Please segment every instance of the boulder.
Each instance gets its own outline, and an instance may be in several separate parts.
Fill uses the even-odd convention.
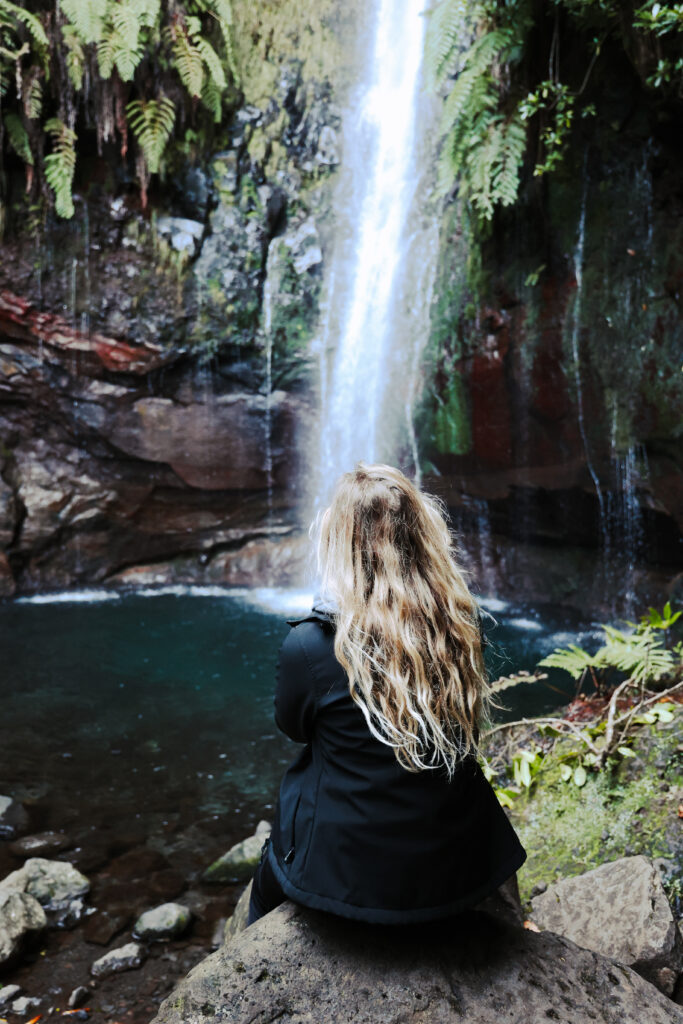
[[[476,910],[436,927],[395,930],[351,922],[301,908],[288,902],[267,915],[195,967],[161,1006],[153,1024],[208,1024],[217,1020],[238,1024],[250,1021],[342,1021],[357,1024],[451,1024],[455,1021],[479,1024],[521,1024],[560,1020],[565,1024],[642,1024],[683,1024],[683,1012],[634,971],[549,932],[534,933],[488,913]]]
[[[0,966],[12,961],[18,957],[26,946],[43,931],[47,923],[45,912],[38,901],[33,897],[23,892],[0,888]]]
[[[22,805],[8,796],[0,795],[0,838],[11,838],[18,832],[24,829],[28,822],[28,817]]]
[[[205,872],[203,877],[206,882],[221,884],[233,884],[246,881],[252,876],[259,862],[264,840],[270,832],[270,826],[264,822],[260,822],[254,835],[250,836],[238,843],[210,865]]]
[[[137,943],[133,942],[109,951],[91,965],[90,972],[92,976],[98,979],[116,973],[139,968],[145,960],[146,955],[143,947]]]
[[[662,884],[660,873],[652,861],[643,856],[632,856],[602,865],[580,876],[559,881],[532,900],[532,919],[540,927],[561,935],[584,947],[595,951],[631,967],[667,995],[672,995],[679,974],[683,969],[683,944]]]
[[[138,919],[134,927],[134,937],[149,941],[160,940],[177,937],[187,929],[191,919],[191,910],[177,903],[166,903],[145,912]]]
[[[26,893],[36,899],[47,913],[49,922],[54,927],[70,927],[82,917],[84,910],[84,902],[82,898],[90,889],[90,884],[87,878],[68,862],[54,861],[42,858],[29,858],[21,868],[7,876],[0,884],[0,891],[17,891]]]

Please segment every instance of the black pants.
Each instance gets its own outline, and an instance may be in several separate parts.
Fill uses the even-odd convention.
[[[285,901],[286,897],[275,876],[267,857],[268,839],[263,846],[260,862],[253,877],[247,926],[252,924]]]

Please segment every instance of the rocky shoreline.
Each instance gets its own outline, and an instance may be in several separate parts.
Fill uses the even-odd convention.
[[[235,845],[232,853],[233,873],[213,879],[207,867],[225,848],[224,837],[210,837],[199,823],[194,830],[195,849],[165,856],[141,836],[120,836],[107,846],[94,837],[80,845],[64,832],[31,832],[32,809],[8,797],[0,797],[0,1020],[57,1019],[69,1011],[70,1019],[146,1024],[178,979],[223,941],[224,929],[244,883],[258,857],[266,825],[262,822],[258,835]]]

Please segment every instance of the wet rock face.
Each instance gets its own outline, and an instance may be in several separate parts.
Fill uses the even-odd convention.
[[[683,1023],[683,1012],[631,970],[550,933],[534,934],[480,912],[464,916],[457,935],[451,925],[430,934],[390,936],[385,931],[317,914],[287,903],[270,913],[197,966],[162,1005],[154,1024],[179,1024],[190,1019],[196,1024],[222,1019],[238,1022],[279,1019],[360,1021],[385,1023],[466,1020],[472,1024],[498,1024],[502,1018],[513,1024],[559,1019],[575,1024],[598,1020],[608,1024],[645,1020],[650,1024]]]
[[[330,83],[305,77],[300,60],[277,52],[267,80],[276,82],[272,95],[257,95],[233,116],[225,149],[197,172],[180,173],[149,223],[122,197],[92,196],[86,231],[81,221],[57,222],[44,234],[40,251],[19,226],[5,236],[0,271],[0,594],[99,582],[136,566],[163,563],[163,578],[233,582],[229,556],[245,544],[287,534],[298,517],[298,451],[312,414],[307,347],[316,323],[326,247],[322,222],[329,214],[333,172],[339,160],[339,113]],[[267,559],[246,557],[236,574],[244,581],[272,579]],[[265,576],[249,577],[248,565]]]

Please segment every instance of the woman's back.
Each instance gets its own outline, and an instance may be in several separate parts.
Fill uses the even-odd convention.
[[[483,899],[520,866],[524,852],[473,756],[466,757],[451,777],[444,769],[409,773],[399,763],[392,748],[369,734],[365,717],[350,695],[348,677],[335,657],[333,617],[316,610],[311,616],[295,625],[282,648],[276,700],[276,720],[285,733],[308,744],[282,780],[277,818],[271,841],[270,863],[283,890],[292,899],[315,908],[378,923],[404,923],[445,917]]]
[[[293,626],[282,648],[276,697],[276,722],[291,738],[307,745],[283,778],[266,868],[262,865],[255,878],[252,919],[286,895],[299,903],[345,916],[383,923],[423,922],[452,914],[483,899],[521,866],[525,853],[475,760],[477,740],[490,695],[483,664],[477,607],[458,565],[442,507],[393,467],[360,465],[341,478],[320,524],[318,553],[321,587],[327,604]],[[259,897],[267,871],[269,896]]]

